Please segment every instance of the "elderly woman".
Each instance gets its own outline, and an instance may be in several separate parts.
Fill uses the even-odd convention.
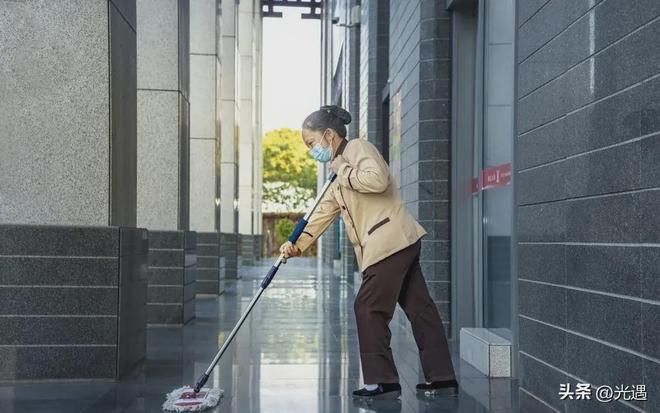
[[[351,120],[350,113],[336,106],[325,106],[307,117],[303,123],[302,137],[312,156],[320,162],[329,162],[337,177],[311,216],[304,232],[294,246],[289,241],[280,247],[285,259],[301,255],[330,225],[340,213],[346,226],[346,231],[354,247],[358,264],[362,274],[362,284],[356,297],[354,307],[357,323],[360,354],[365,386],[353,392],[354,397],[381,398],[399,398],[401,389],[390,345],[391,333],[388,326],[398,302],[410,321],[419,353],[426,382],[417,385],[418,393],[439,395],[456,395],[458,388],[443,326],[437,310],[429,294],[419,263],[421,237],[427,233],[405,208],[396,185],[390,174],[388,166],[375,146],[363,139],[346,140],[347,126]]]

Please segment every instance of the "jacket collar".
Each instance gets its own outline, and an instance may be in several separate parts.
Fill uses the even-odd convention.
[[[344,138],[343,139],[338,148],[337,147],[337,151],[336,156],[340,155],[343,153],[344,149],[348,142],[348,139]]]

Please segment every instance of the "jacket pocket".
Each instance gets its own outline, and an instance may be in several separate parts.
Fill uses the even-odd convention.
[[[381,226],[389,222],[391,218],[387,217],[386,218],[380,221],[373,226],[368,230],[368,235],[370,235],[377,229]]]

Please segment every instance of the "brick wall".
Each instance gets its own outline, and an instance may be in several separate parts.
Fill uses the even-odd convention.
[[[660,202],[660,104],[660,48],[656,47],[660,34],[660,3],[656,1],[617,2],[612,0],[598,1],[552,0],[545,2],[518,2],[518,100],[516,177],[517,205],[521,410],[526,411],[563,411],[576,404],[556,397],[561,383],[587,382],[594,386],[647,384],[648,403],[632,402],[639,409],[660,405],[660,235],[660,220],[657,213]],[[595,411],[604,406],[592,400],[579,403]],[[617,401],[612,411],[634,411],[631,407]]]
[[[399,93],[401,98],[401,119],[399,153],[401,170],[397,171],[401,187],[401,193],[407,207],[429,233],[422,242],[421,266],[432,296],[438,307],[447,333],[450,333],[450,278],[449,211],[450,113],[450,90],[451,23],[450,14],[444,10],[443,2],[427,0],[400,2],[390,2],[390,26],[389,57],[390,97]]]
[[[361,21],[367,23],[361,25],[360,40],[360,68],[359,137],[368,140],[378,147],[385,155],[389,149],[383,141],[384,134],[388,131],[383,130],[383,107],[382,102],[383,90],[387,83],[389,69],[388,65],[389,57],[389,1],[362,0],[361,8],[362,12]]]

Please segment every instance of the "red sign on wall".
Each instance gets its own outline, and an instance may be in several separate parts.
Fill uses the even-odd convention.
[[[507,163],[499,165],[493,167],[487,168],[482,171],[482,190],[494,188],[504,186],[510,183],[511,179],[511,163]]]
[[[478,194],[479,190],[485,190],[504,186],[509,184],[511,180],[511,163],[506,163],[496,166],[487,168],[483,170],[480,178],[472,178],[471,185],[471,191],[473,195]]]

